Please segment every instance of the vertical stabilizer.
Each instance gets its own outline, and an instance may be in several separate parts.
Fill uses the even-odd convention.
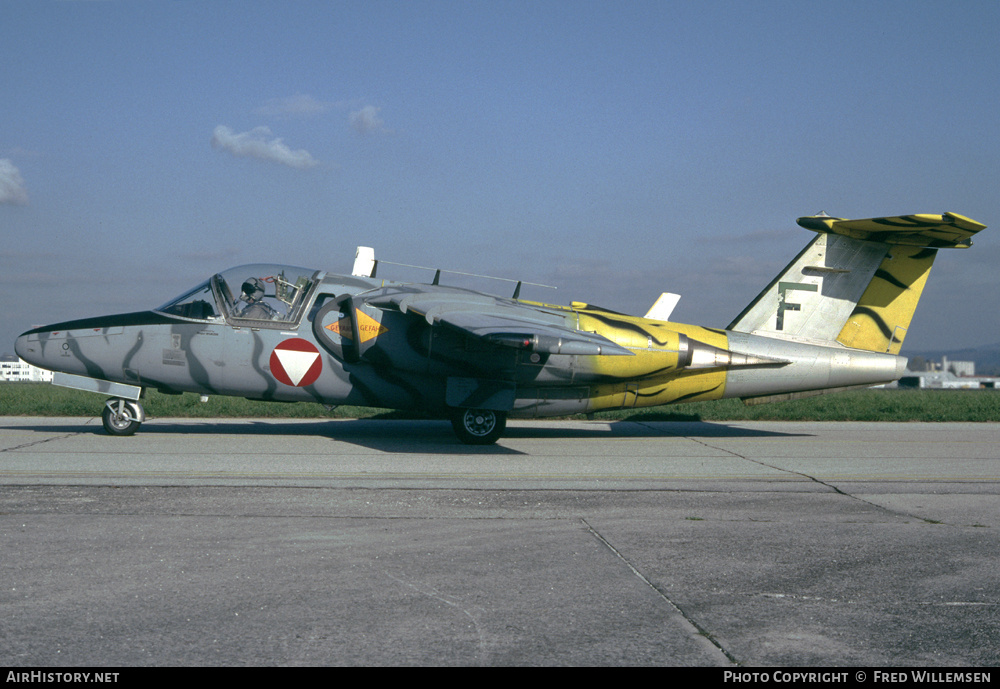
[[[873,278],[839,334],[837,341],[846,346],[857,349],[898,354],[912,317],[930,272],[937,250],[905,246],[894,246],[881,263]]]
[[[773,337],[811,342],[833,342],[858,303],[888,250],[888,245],[823,233],[818,236],[774,279],[727,329]]]

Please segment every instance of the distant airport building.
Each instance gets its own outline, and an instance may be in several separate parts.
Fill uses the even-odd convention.
[[[960,377],[966,376],[971,377],[975,376],[975,362],[971,361],[950,361],[946,356],[942,356],[942,361],[940,366],[940,370],[946,372],[950,372]]]
[[[896,387],[903,388],[938,389],[1000,389],[1000,376],[977,376],[975,361],[954,361],[942,355],[940,363],[917,356],[911,362],[913,369],[908,368]]]
[[[5,382],[51,382],[53,378],[53,372],[36,367],[13,355],[3,355],[0,359],[0,381]]]
[[[898,388],[931,389],[1000,389],[1000,377],[986,376],[958,376],[950,370],[916,371],[907,370],[897,383]]]
[[[911,357],[908,367],[912,372],[951,372],[958,376],[976,376],[975,361],[957,361],[951,360],[946,356],[942,356],[939,362],[919,356]]]

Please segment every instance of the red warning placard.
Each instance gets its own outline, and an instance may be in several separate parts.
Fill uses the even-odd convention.
[[[316,347],[309,341],[299,338],[293,338],[281,342],[274,350],[270,358],[270,370],[275,379],[286,385],[299,387],[311,385],[317,380],[322,371],[322,358]]]

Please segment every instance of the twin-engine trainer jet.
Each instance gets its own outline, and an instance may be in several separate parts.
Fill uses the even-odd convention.
[[[507,417],[539,417],[736,397],[752,403],[891,382],[901,377],[907,360],[897,355],[938,249],[970,247],[970,237],[986,226],[962,216],[950,213],[852,220],[819,215],[798,219],[799,225],[818,234],[725,330],[669,322],[676,295],[665,294],[645,317],[628,316],[578,302],[560,307],[518,299],[520,284],[510,298],[439,284],[440,271],[431,284],[399,283],[378,279],[372,250],[361,247],[351,277],[289,266],[251,264],[222,272],[166,304],[149,311],[71,321],[29,330],[18,338],[15,350],[23,360],[56,372],[54,384],[111,394],[103,412],[104,427],[113,435],[131,435],[146,418],[140,400],[148,387],[170,394],[186,391],[280,401],[303,401],[420,410],[451,417],[456,435],[467,444],[492,444],[503,434]]]

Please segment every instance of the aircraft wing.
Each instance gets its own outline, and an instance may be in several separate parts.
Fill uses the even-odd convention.
[[[515,301],[493,297],[486,294],[438,286],[429,291],[416,291],[412,288],[398,290],[389,288],[376,295],[364,297],[367,304],[384,309],[392,309],[422,317],[431,325],[449,327],[494,344],[550,354],[591,355],[634,355],[631,351],[596,333],[577,330],[567,325],[567,315],[526,306]]]

